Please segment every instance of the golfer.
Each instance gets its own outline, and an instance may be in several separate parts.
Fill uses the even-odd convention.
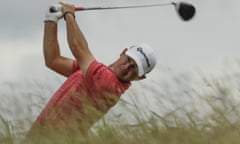
[[[113,106],[116,104],[120,97],[129,87],[132,81],[143,80],[149,72],[153,69],[156,63],[156,57],[152,48],[146,44],[140,44],[127,48],[123,49],[118,59],[110,65],[108,67],[95,59],[88,46],[88,44],[75,19],[75,9],[74,5],[63,3],[59,3],[53,6],[55,10],[54,12],[47,11],[44,23],[44,32],[43,47],[45,62],[46,66],[52,70],[68,78],[67,79],[51,98],[34,123],[32,129],[33,130],[40,126],[41,127],[58,130],[76,129],[81,130],[87,130]],[[64,19],[66,24],[67,38],[69,47],[75,59],[68,58],[61,55],[57,37],[58,31],[58,20]]]

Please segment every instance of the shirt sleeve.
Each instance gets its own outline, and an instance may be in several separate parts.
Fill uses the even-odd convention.
[[[89,67],[85,76],[86,83],[88,90],[92,100],[93,100],[96,105],[96,108],[102,112],[107,112],[110,108],[114,106],[120,98],[121,94],[123,94],[126,89],[130,86],[130,83],[123,83],[119,81],[113,72],[108,69],[108,67],[103,64],[100,63],[95,60],[96,61],[93,61]]]
[[[130,85],[130,83],[123,83],[119,81],[113,72],[109,70],[107,66],[103,64],[98,62],[96,60],[92,62],[86,74],[86,78],[88,86],[89,87],[94,91],[98,91],[98,93],[105,92],[106,92],[118,95],[119,97]]]
[[[75,59],[72,64],[73,68],[73,73],[77,71],[78,70],[80,70],[80,68],[78,63]]]

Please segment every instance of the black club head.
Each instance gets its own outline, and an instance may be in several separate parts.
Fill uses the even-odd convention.
[[[173,3],[173,5],[174,5],[177,12],[180,17],[185,21],[187,21],[193,18],[195,14],[196,11],[194,6],[188,3],[183,2],[179,2],[177,3]]]

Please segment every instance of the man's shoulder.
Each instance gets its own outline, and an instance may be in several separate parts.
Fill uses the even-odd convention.
[[[104,89],[107,89],[111,91],[114,91],[119,94],[126,90],[130,85],[130,83],[123,83],[120,81],[118,79],[114,73],[104,64],[95,60],[95,61],[92,62],[89,68],[87,75],[87,79],[90,80],[91,78],[91,83],[98,84],[98,86]]]
[[[93,74],[100,71],[100,70],[107,69],[107,66],[104,64],[96,60],[94,60],[90,65],[87,71],[87,73]]]

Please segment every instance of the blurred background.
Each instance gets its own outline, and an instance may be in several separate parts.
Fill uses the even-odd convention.
[[[118,104],[111,110],[113,114],[121,115],[126,112],[122,106],[128,102],[128,106],[138,110],[138,112],[155,112],[157,115],[162,116],[169,112],[180,110],[179,115],[184,111],[197,112],[197,117],[204,117],[210,109],[200,100],[210,98],[215,102],[217,102],[227,95],[230,100],[232,100],[238,104],[239,86],[239,72],[240,68],[239,53],[240,21],[239,17],[240,9],[240,0],[186,0],[194,5],[197,11],[194,19],[188,22],[181,21],[174,10],[173,6],[131,9],[77,12],[76,19],[81,29],[85,35],[91,49],[96,59],[108,65],[119,57],[120,52],[125,48],[139,43],[146,42],[155,48],[158,59],[158,64],[152,73],[147,76],[147,79],[133,85],[122,97],[123,101]],[[0,45],[1,52],[0,55],[0,96],[1,100],[0,105],[0,115],[9,121],[27,118],[23,113],[27,113],[31,122],[37,116],[48,100],[62,83],[66,79],[47,69],[44,64],[42,49],[43,23],[46,11],[49,5],[59,2],[46,0],[36,1],[27,0],[19,1],[10,0],[1,2]],[[68,0],[67,3],[71,3],[77,6],[122,6],[131,5],[152,4],[170,2],[169,0],[93,0]],[[62,55],[73,57],[69,50],[66,40],[65,22],[62,19],[59,23],[59,39]],[[129,118],[127,114],[122,116],[128,124]]]

